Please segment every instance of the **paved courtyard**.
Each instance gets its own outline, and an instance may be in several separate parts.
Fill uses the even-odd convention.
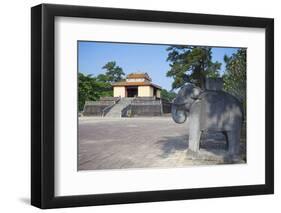
[[[148,168],[163,167],[167,168],[174,167],[183,167],[193,165],[220,164],[225,163],[224,157],[226,144],[224,136],[221,134],[208,135],[208,139],[203,135],[201,142],[201,151],[202,155],[195,158],[187,153],[188,143],[188,137],[187,133],[188,127],[187,123],[181,124],[175,124],[171,117],[128,118],[111,118],[89,117],[79,117],[79,124],[78,165],[79,170],[117,169],[140,168]],[[241,154],[245,156],[245,147],[242,143]]]

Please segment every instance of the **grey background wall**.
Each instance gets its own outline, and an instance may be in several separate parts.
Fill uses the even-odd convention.
[[[28,205],[30,193],[30,83],[30,7],[43,2],[36,0],[23,1],[19,0],[1,1],[1,18],[0,49],[1,61],[0,94],[1,99],[0,110],[1,114],[0,127],[0,162],[1,166],[0,185],[0,199],[1,203],[0,208],[0,212],[37,212],[41,211]],[[166,10],[188,12],[219,14],[252,16],[275,17],[275,68],[276,72],[275,81],[275,109],[279,109],[275,114],[275,125],[276,131],[275,142],[276,152],[276,194],[274,195],[228,198],[170,202],[94,207],[79,208],[52,210],[49,212],[128,212],[218,212],[229,213],[236,212],[277,212],[281,206],[280,202],[281,198],[281,138],[280,134],[281,122],[281,93],[281,82],[281,65],[280,61],[281,51],[280,39],[281,37],[281,17],[279,1],[273,0],[253,1],[237,0],[233,1],[217,0],[208,1],[180,0],[167,1],[159,0],[137,0],[133,1],[127,0],[118,1],[114,0],[44,0],[45,3],[70,4],[74,4],[111,7],[120,7],[142,9]]]

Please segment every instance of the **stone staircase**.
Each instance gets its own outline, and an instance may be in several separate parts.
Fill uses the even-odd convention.
[[[131,103],[134,98],[121,98],[119,102],[113,106],[110,110],[105,116],[106,117],[122,117],[122,110],[127,107]]]

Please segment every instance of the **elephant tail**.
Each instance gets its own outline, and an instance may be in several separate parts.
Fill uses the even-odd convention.
[[[239,102],[239,106],[241,113],[241,117],[242,115],[241,119],[242,125],[243,123],[246,118],[243,106],[241,102]]]

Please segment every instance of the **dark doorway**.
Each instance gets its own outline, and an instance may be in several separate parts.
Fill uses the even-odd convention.
[[[133,97],[138,96],[138,87],[127,87],[126,91],[127,89],[127,97]]]
[[[157,95],[157,89],[155,88],[153,88],[153,96],[156,97]]]

